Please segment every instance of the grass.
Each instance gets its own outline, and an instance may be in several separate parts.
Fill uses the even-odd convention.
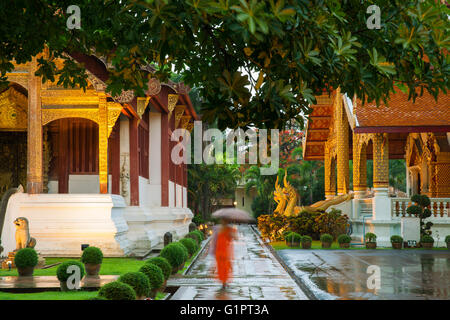
[[[12,293],[0,292],[0,301],[3,300],[88,300],[97,296],[98,291],[85,291],[81,290],[79,291],[68,292],[54,291],[50,291],[34,293]],[[154,300],[161,300],[165,297],[167,293],[158,292]]]
[[[365,246],[350,246],[350,248],[346,249],[344,249],[340,248],[338,243],[337,242],[333,242],[331,248],[325,248],[327,249],[322,248],[321,243],[321,241],[317,240],[313,240],[312,242],[311,249],[318,250],[316,249],[325,250],[338,250],[336,249],[345,250],[366,250]],[[300,245],[300,247],[290,247],[286,245],[284,241],[275,241],[270,243],[274,250],[295,249],[302,249]],[[393,248],[391,247],[378,247],[374,250],[393,250]],[[422,248],[406,248],[408,249],[403,248],[402,250],[425,250]],[[442,247],[437,248],[433,248],[433,250],[448,250],[448,249],[444,247]]]
[[[100,271],[100,275],[120,275],[127,272],[133,272],[138,270],[146,261],[129,258],[104,258]],[[56,266],[46,269],[35,269],[33,276],[56,276],[56,271],[58,266]],[[51,258],[46,258],[46,264],[49,265],[56,263],[61,262],[72,260],[80,260],[76,258]],[[0,271],[0,276],[18,276],[17,269],[13,269],[10,271],[2,269]]]

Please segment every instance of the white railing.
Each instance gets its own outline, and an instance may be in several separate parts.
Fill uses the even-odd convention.
[[[431,203],[429,207],[432,213],[432,217],[450,217],[450,198],[430,198]],[[407,208],[413,204],[410,198],[391,198],[391,209],[393,217],[407,217],[412,216],[406,212]]]

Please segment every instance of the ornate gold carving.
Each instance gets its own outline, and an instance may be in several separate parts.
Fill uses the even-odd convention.
[[[170,119],[172,112],[174,109],[179,97],[177,94],[168,94],[168,103],[169,119]]]
[[[175,128],[177,128],[182,117],[184,113],[185,107],[184,105],[179,105],[175,107]],[[170,118],[170,113],[169,115],[169,120]]]
[[[99,175],[100,189],[100,193],[105,194],[109,191],[107,190],[108,178],[107,166],[108,146],[108,114],[106,98],[105,94],[99,94],[99,98],[100,100],[98,110],[99,137]]]
[[[122,91],[120,95],[114,96],[114,100],[120,103],[128,103],[132,101],[134,97],[134,91],[132,90],[125,90],[127,91]]]
[[[193,122],[189,122],[187,125],[186,130],[189,130],[187,131],[192,132],[193,127],[194,129],[194,124]]]
[[[144,113],[149,101],[150,101],[150,97],[138,97],[137,100],[137,112],[140,118],[142,118],[142,116]]]
[[[66,108],[46,108],[42,110],[42,124],[43,126],[55,120],[65,118],[82,118],[91,120],[99,124],[98,109],[90,108],[72,108],[74,109]]]
[[[159,94],[161,90],[161,84],[158,79],[154,78],[151,78],[148,82],[147,84],[148,88],[146,92],[147,95],[149,96],[153,96]]]
[[[107,117],[108,129],[108,137],[109,137],[116,122],[121,113],[122,109],[123,108],[121,104],[113,102],[107,102],[108,118]]]
[[[87,69],[86,72],[87,73],[89,82],[90,82],[96,91],[101,92],[105,92],[107,86],[105,83],[90,72]]]
[[[189,122],[191,118],[191,116],[187,115],[186,116],[182,116],[181,119],[180,124],[180,128],[185,129],[186,129]]]
[[[0,129],[13,130],[27,130],[27,98],[22,94],[11,87],[4,92],[0,94]]]

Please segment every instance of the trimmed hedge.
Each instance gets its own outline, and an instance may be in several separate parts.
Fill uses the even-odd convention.
[[[164,276],[162,271],[161,268],[154,264],[150,263],[145,263],[138,271],[144,273],[147,277],[149,281],[150,285],[150,289],[157,289],[161,288],[164,282]]]
[[[184,252],[174,241],[166,246],[161,250],[160,256],[164,258],[169,262],[172,267],[172,268],[176,268],[180,266],[184,261]]]
[[[428,235],[423,235],[421,239],[421,242],[424,243],[434,243],[434,240],[432,236]]]
[[[129,285],[125,283],[119,281],[115,281],[107,284],[100,288],[99,293],[99,297],[104,298],[108,300],[136,300],[136,295],[134,289]]]
[[[30,267],[35,267],[38,263],[38,255],[36,251],[32,248],[23,248],[25,249],[20,249],[15,255],[14,259],[14,263],[17,267],[21,268]]]
[[[366,242],[376,242],[377,236],[373,233],[367,233],[366,232],[365,237]]]
[[[154,257],[147,260],[146,263],[151,263],[156,265],[161,268],[162,271],[165,279],[166,280],[170,277],[172,270],[172,268],[170,264],[166,258],[160,257]]]
[[[185,237],[186,238],[190,238],[196,241],[199,246],[201,242],[202,241],[199,235],[194,231],[187,233]]]
[[[179,240],[180,243],[185,246],[189,254],[192,255],[198,250],[198,245],[196,241],[194,239],[190,238],[184,238]]]
[[[303,243],[312,242],[312,237],[308,236],[309,235],[305,235],[301,237],[301,242]]]
[[[350,243],[351,241],[351,237],[346,234],[343,234],[339,235],[337,239],[338,243]]]
[[[445,242],[448,243],[450,242],[450,235],[447,235],[445,239]]]
[[[146,274],[145,274],[141,272],[129,272],[124,274],[119,277],[118,281],[125,283],[131,286],[135,292],[137,297],[145,296],[146,298],[149,294],[150,290],[150,283],[149,279]]]
[[[302,238],[303,237],[299,234],[294,232],[291,232],[286,235],[285,236],[285,241],[289,243],[292,242],[301,242]]]
[[[183,253],[183,260],[182,264],[183,263],[187,260],[189,255],[188,251],[184,245],[182,243],[178,242],[174,242],[174,244],[180,247]]]
[[[392,235],[390,239],[391,243],[403,243],[403,238],[401,236],[397,235]]]
[[[204,239],[204,234],[200,231],[199,230],[196,230],[192,232],[198,234],[200,241],[200,242],[204,240],[205,238]]]
[[[86,264],[86,263],[93,264],[101,264],[103,259],[103,254],[101,250],[99,248],[90,246],[84,249],[81,257],[81,261]]]
[[[333,241],[333,236],[329,234],[322,234],[320,237],[321,242],[330,243],[334,242]]]
[[[58,266],[56,273],[59,281],[64,282],[73,274],[73,272],[69,273],[67,271],[68,268],[73,265],[78,267],[80,270],[80,280],[84,277],[85,273],[85,271],[84,267],[82,263],[78,261],[72,260],[73,261],[68,261],[64,262]]]

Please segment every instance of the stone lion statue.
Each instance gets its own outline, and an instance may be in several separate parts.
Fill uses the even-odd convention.
[[[16,250],[14,251],[17,251],[24,248],[34,248],[36,244],[36,240],[34,238],[30,237],[29,228],[29,223],[27,218],[23,217],[19,217],[14,220],[14,222],[16,229],[15,239],[16,241]]]

